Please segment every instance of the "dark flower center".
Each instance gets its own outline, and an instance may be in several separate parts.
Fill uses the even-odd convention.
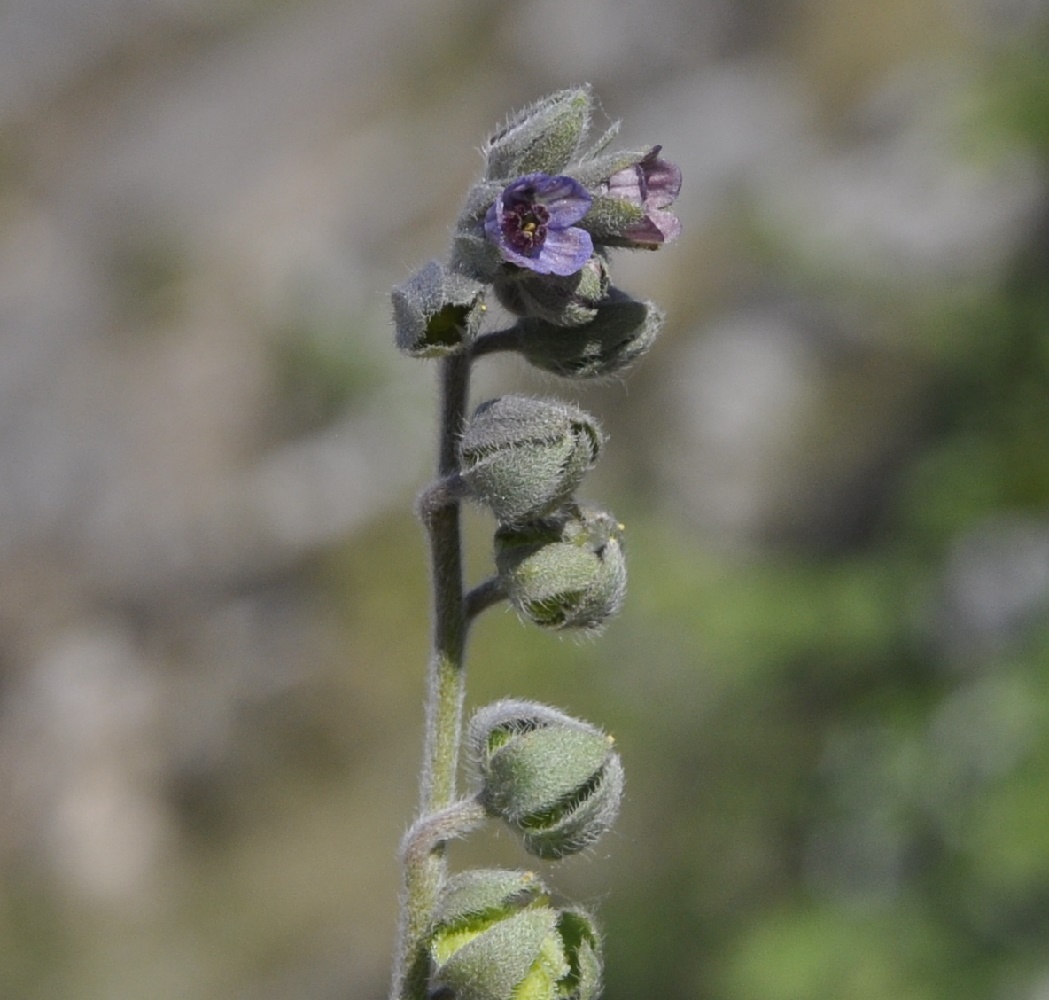
[[[515,251],[524,255],[532,255],[540,251],[545,241],[548,230],[549,211],[542,205],[536,203],[525,197],[519,197],[510,202],[504,202],[501,223],[502,234],[508,245]]]

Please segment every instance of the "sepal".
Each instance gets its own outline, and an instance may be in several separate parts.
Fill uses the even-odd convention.
[[[401,350],[414,357],[438,357],[457,353],[473,340],[484,317],[484,286],[464,275],[450,272],[435,259],[427,264],[406,281],[393,289],[392,297],[396,343]]]
[[[555,859],[579,852],[596,841],[615,820],[623,790],[623,770],[611,738],[597,728],[544,705],[520,701],[500,701],[479,711],[470,723],[469,742],[482,787],[480,799],[491,814],[502,819],[521,836],[525,849],[538,857]]]
[[[454,271],[484,284],[491,284],[498,276],[510,268],[503,259],[497,247],[486,238],[484,227],[484,215],[478,220],[462,220],[453,238],[451,256],[451,265]]]
[[[553,516],[516,527],[503,525],[495,534],[495,554],[497,570],[511,602],[523,617],[542,627],[553,629],[599,630],[621,607],[626,588],[626,563],[621,541],[623,527],[610,514],[597,510],[572,506]]]
[[[564,984],[570,992],[565,994],[573,1000],[595,1000],[600,995],[602,984],[602,957],[600,937],[589,915],[582,910],[568,909],[561,912],[558,928],[562,938],[570,968],[569,974],[565,978]]]
[[[607,182],[613,175],[641,161],[648,152],[650,147],[644,149],[623,150],[612,152],[597,150],[589,157],[571,167],[571,174],[585,187],[593,191],[600,191],[603,185],[607,189]],[[608,138],[614,137],[614,132]]]
[[[641,206],[622,199],[603,195],[594,195],[591,207],[585,219],[580,225],[590,233],[595,243],[599,245],[633,247],[638,246],[637,242],[629,239],[626,235],[645,225],[645,211]]]
[[[553,175],[561,173],[574,157],[589,126],[594,101],[588,86],[557,92],[539,100],[511,117],[504,126],[489,139],[482,150],[487,162],[486,180],[507,179],[531,173],[540,172]]]
[[[447,929],[474,922],[488,915],[509,914],[525,907],[546,902],[547,889],[537,875],[528,871],[483,869],[465,871],[449,878],[442,891],[434,913],[435,927]]]
[[[471,496],[489,507],[501,524],[517,524],[538,517],[566,502],[596,460],[603,444],[603,437],[595,419],[583,411],[564,403],[508,394],[480,404],[463,434],[460,445],[461,477]]]
[[[487,213],[505,187],[505,182],[491,182],[483,181],[474,185],[469,192],[456,224],[453,239],[450,265],[452,270],[486,284],[490,284],[505,266],[498,248],[486,238],[485,221]]]
[[[480,920],[461,926],[438,929],[433,938],[431,952],[435,967],[431,980],[432,995],[447,995],[447,990],[457,1000],[510,1000],[519,996],[522,985],[528,980],[546,980],[548,987],[544,994],[553,999],[555,982],[570,972],[558,943],[556,911],[546,906],[525,909],[511,915],[487,915]]]

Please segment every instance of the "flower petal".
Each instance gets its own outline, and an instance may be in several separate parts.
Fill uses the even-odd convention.
[[[566,229],[550,231],[537,259],[528,259],[524,265],[536,272],[566,276],[574,274],[581,270],[593,253],[593,244],[590,234],[577,227],[571,227]]]
[[[668,206],[676,199],[680,192],[682,179],[680,168],[670,162],[657,159],[653,159],[651,163],[643,163],[642,168],[644,172],[647,191],[645,201],[646,207],[659,208],[664,208]]]
[[[593,245],[590,235],[572,226],[590,210],[592,196],[572,177],[534,173],[516,179],[499,194],[486,213],[484,227],[487,240],[497,246],[504,260],[540,274],[571,275],[577,273],[592,255]]]
[[[667,243],[675,241],[681,234],[681,223],[678,217],[672,213],[654,209],[648,212],[649,219],[653,222],[663,235],[663,241]]]
[[[649,213],[641,220],[628,226],[616,237],[612,241],[612,245],[621,245],[639,248],[657,247],[668,241],[664,232]]]
[[[632,165],[612,175],[606,183],[609,195],[640,206],[645,198],[642,186],[642,174],[638,166]]]
[[[592,200],[590,194],[573,178],[564,176],[546,178],[541,182],[535,184],[535,201],[545,207],[550,213],[549,226],[556,229],[566,228],[581,220],[589,210]]]

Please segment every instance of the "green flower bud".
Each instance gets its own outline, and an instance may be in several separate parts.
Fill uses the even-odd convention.
[[[505,179],[538,172],[554,175],[560,174],[575,155],[589,125],[593,102],[589,87],[559,91],[541,99],[514,115],[485,144],[483,152],[487,159],[486,180]]]
[[[517,527],[503,526],[495,534],[495,558],[500,579],[511,602],[522,616],[540,626],[553,629],[599,630],[620,608],[625,595],[626,565],[621,541],[622,527],[611,515],[601,511],[572,507],[555,516]]]
[[[597,305],[592,319],[586,324],[568,329],[540,319],[524,318],[517,325],[518,350],[533,366],[566,378],[589,378],[606,376],[625,369],[644,354],[654,342],[662,326],[664,313],[650,302],[640,302],[613,288],[609,295]]]
[[[604,440],[595,420],[583,411],[564,403],[508,395],[480,404],[463,435],[460,444],[462,479],[473,497],[489,506],[501,524],[516,524],[540,516],[566,502],[596,460]]]
[[[405,282],[393,289],[392,296],[396,343],[403,352],[416,357],[436,357],[457,353],[475,337],[485,312],[483,285],[470,278],[448,271],[438,261],[431,261]]]
[[[503,701],[480,710],[472,719],[468,738],[482,785],[481,800],[490,813],[501,818],[519,833],[528,852],[543,858],[559,858],[578,852],[596,841],[615,820],[623,790],[623,770],[611,738],[597,728],[551,708],[531,702]]]
[[[600,304],[607,294],[610,282],[608,264],[602,255],[593,255],[580,270],[569,276],[538,275],[525,269],[508,270],[503,268],[494,282],[494,290],[501,304],[511,313],[545,322],[559,329],[577,327],[594,319]]]
[[[439,897],[430,944],[432,967],[429,992],[432,997],[454,996],[456,1000],[594,1000],[601,980],[600,940],[587,914],[574,909],[554,909],[541,882],[533,873],[495,870],[464,872],[450,879]]]

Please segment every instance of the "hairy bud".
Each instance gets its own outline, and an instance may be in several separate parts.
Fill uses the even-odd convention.
[[[599,939],[587,914],[574,910],[559,910],[551,906],[543,883],[533,873],[495,870],[465,872],[448,880],[438,901],[430,944],[432,966],[431,997],[453,996],[458,1000],[593,1000],[600,983],[601,964]]]
[[[474,338],[484,315],[484,286],[470,278],[447,271],[438,261],[431,261],[406,281],[392,290],[396,344],[403,352],[416,357],[437,357],[457,353]]]
[[[608,292],[610,281],[608,264],[604,256],[596,255],[589,258],[580,270],[566,277],[537,276],[525,270],[500,274],[493,286],[498,300],[509,312],[522,317],[530,317],[561,329],[568,327],[573,328],[589,322],[597,315],[599,305]]]
[[[607,376],[622,371],[646,353],[654,342],[662,326],[664,313],[650,302],[640,302],[613,288],[607,298],[596,306],[593,318],[585,324],[568,329],[542,320],[530,318],[522,319],[517,326],[518,351],[535,367],[566,378],[582,379]]]
[[[558,175],[574,157],[589,125],[593,102],[589,87],[556,92],[536,102],[514,115],[486,142],[483,152],[487,160],[486,179],[502,179],[538,172]]]
[[[566,502],[596,460],[604,441],[595,418],[568,404],[508,394],[481,404],[463,434],[460,446],[462,477],[472,496],[489,506],[500,523],[515,524],[538,517]]]
[[[611,738],[597,728],[544,705],[521,701],[502,701],[478,711],[470,724],[469,741],[482,785],[481,800],[492,815],[498,816],[518,832],[528,852],[543,858],[559,858],[573,854],[592,844],[608,829],[617,814],[623,787],[623,770]]]
[[[496,564],[500,579],[511,602],[522,616],[540,626],[553,629],[598,630],[620,609],[625,594],[626,566],[621,540],[622,526],[608,513],[588,508],[570,507],[551,517],[519,526],[503,526],[495,534]]]

